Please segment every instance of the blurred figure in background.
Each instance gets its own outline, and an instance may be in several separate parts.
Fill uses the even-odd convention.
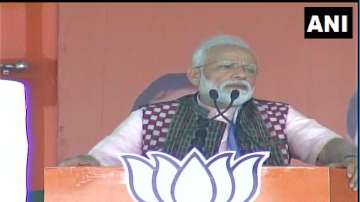
[[[131,111],[134,111],[146,105],[154,103],[167,101],[172,100],[197,91],[196,87],[190,83],[185,73],[170,73],[162,76],[155,80],[146,88],[142,92],[135,101]]]
[[[347,125],[348,137],[352,143],[353,142],[357,147],[358,145],[358,91],[356,91],[350,100],[347,113]]]

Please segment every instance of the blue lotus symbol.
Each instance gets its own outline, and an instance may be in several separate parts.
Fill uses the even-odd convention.
[[[263,163],[269,156],[269,152],[258,152],[247,154],[235,159],[235,153],[231,151],[220,153],[206,160],[198,150],[193,149],[180,161],[169,155],[161,152],[151,151],[146,154],[149,158],[138,155],[130,154],[123,154],[121,157],[126,173],[126,177],[128,181],[128,189],[135,201],[148,202],[189,202],[193,201],[200,202],[221,202],[230,201],[243,202],[254,201],[260,191],[261,178],[260,173]]]

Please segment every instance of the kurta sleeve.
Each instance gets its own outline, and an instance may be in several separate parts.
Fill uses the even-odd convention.
[[[314,164],[316,163],[316,160],[319,154],[327,142],[334,138],[340,138],[342,137],[329,129],[319,124],[316,120],[306,117],[296,110],[289,106],[285,131],[288,141],[292,157],[300,160],[307,163]]]
[[[141,154],[142,152],[141,148],[142,142],[142,109],[134,111],[110,134],[103,139],[90,150],[88,154],[94,157],[104,166],[121,166],[120,155],[123,153],[130,153]]]

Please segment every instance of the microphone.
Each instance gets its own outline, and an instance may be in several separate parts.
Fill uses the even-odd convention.
[[[219,116],[221,116],[228,122],[229,126],[228,145],[228,149],[236,151],[235,155],[236,157],[234,158],[238,158],[242,152],[241,153],[241,149],[236,140],[236,128],[234,123],[233,123],[223,114],[227,111],[232,107],[234,101],[239,97],[240,93],[238,90],[232,90],[230,96],[231,100],[229,104],[225,109],[226,110],[220,111],[220,110],[217,104],[218,94],[219,93],[215,90],[214,89],[210,90],[209,94],[213,101],[216,109],[218,113],[219,114],[211,118],[212,120]]]
[[[217,100],[219,95],[218,94],[217,90],[213,89],[212,88],[209,92],[210,99],[211,97],[213,100]]]
[[[238,90],[232,90],[230,97],[231,95],[231,104],[232,104],[234,100],[238,98],[240,94]]]
[[[215,119],[216,117],[221,116],[228,122],[231,123],[231,121],[223,114],[227,111],[232,107],[234,101],[239,97],[240,93],[238,90],[232,90],[230,95],[231,101],[227,107],[226,106],[225,110],[221,111],[220,110],[217,104],[217,100],[219,96],[217,90],[213,89],[212,88],[209,92],[209,95],[211,99],[212,99],[216,109],[218,113],[218,114],[211,118],[211,120]]]
[[[217,104],[217,100],[219,97],[217,90],[213,89],[212,88],[209,92],[209,95],[210,97],[213,101],[218,114],[211,118],[210,120],[214,120],[216,117],[221,116],[230,124],[232,124],[232,122],[223,114],[231,108],[234,101],[234,100],[238,98],[240,93],[239,92],[238,90],[232,90],[231,94],[230,96],[231,100],[230,104],[226,107],[224,111],[220,111],[220,110]],[[206,132],[207,131],[203,129],[201,130],[196,131],[196,135],[195,138],[192,139],[191,144],[192,145],[200,151],[204,155],[203,151],[204,152],[203,148],[205,144]],[[202,123],[205,127],[209,124],[208,123],[207,121],[203,123]]]

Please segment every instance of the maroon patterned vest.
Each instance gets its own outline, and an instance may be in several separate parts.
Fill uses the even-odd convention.
[[[180,99],[166,102],[151,104],[143,108],[143,128],[142,132],[143,138],[142,150],[144,154],[148,151],[164,151],[168,143],[167,140],[171,133],[180,133],[177,131],[185,130],[185,128],[192,128],[195,121],[194,117],[199,116],[197,110],[200,106],[190,102],[183,102],[180,100],[190,96],[185,96]],[[262,124],[267,132],[265,139],[260,145],[262,145],[269,143],[272,148],[271,153],[274,153],[282,159],[282,163],[269,163],[269,165],[289,165],[291,157],[290,158],[289,148],[284,130],[285,128],[288,110],[288,105],[284,103],[253,99],[249,101],[256,107],[256,112],[262,120]],[[216,153],[227,124],[222,122],[211,128],[212,131],[215,130],[215,134],[222,134],[214,139],[214,143],[209,150],[208,157]],[[245,145],[240,142],[240,147],[245,149],[247,153],[259,150],[259,146],[253,145]],[[181,159],[184,155],[180,155],[175,153],[170,154]],[[184,107],[182,105],[193,105],[195,108]],[[182,141],[178,141],[180,147]],[[177,127],[184,127],[181,129],[177,129]],[[185,139],[187,135],[182,134]],[[181,122],[180,126],[176,122]],[[256,136],[260,134],[252,134]],[[176,147],[177,143],[173,143]],[[267,144],[264,148],[268,148]],[[200,109],[200,115],[202,112]],[[201,114],[205,116],[207,114]]]

